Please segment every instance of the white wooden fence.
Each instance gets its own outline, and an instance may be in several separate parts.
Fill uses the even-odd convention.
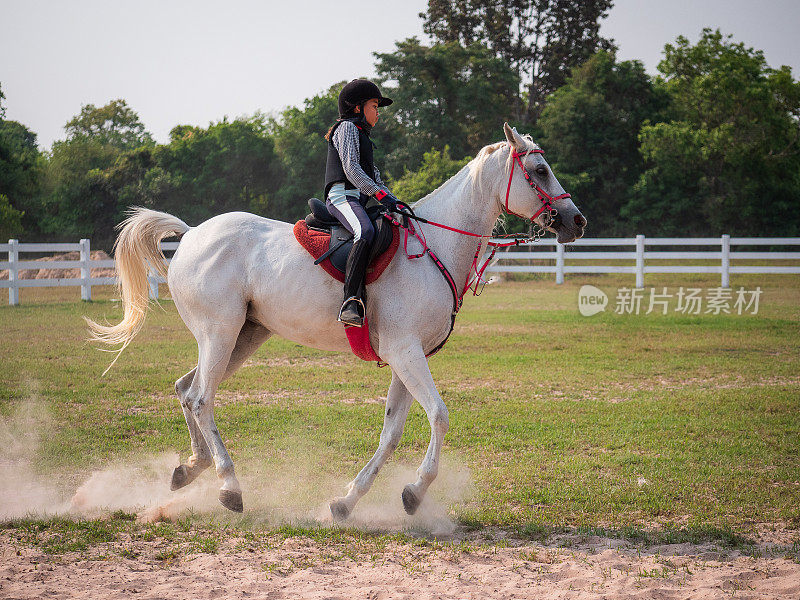
[[[0,280],[0,289],[9,288],[9,305],[19,305],[19,288],[39,287],[81,286],[81,300],[91,300],[91,287],[101,285],[115,285],[116,277],[91,277],[91,269],[104,268],[115,268],[115,259],[90,260],[90,239],[83,239],[78,243],[21,243],[13,239],[7,244],[0,244],[0,253],[8,253],[8,261],[0,262],[0,271],[7,270],[9,275],[7,280]],[[20,270],[31,270],[48,269],[80,269],[80,274],[78,278],[19,279]],[[64,253],[77,251],[81,254],[78,260],[41,261],[20,259],[20,253]],[[163,283],[163,279],[152,271],[149,278],[150,284],[150,297],[158,298],[158,283]],[[163,251],[174,250],[178,247],[179,242],[162,242],[161,246]]]
[[[772,261],[800,260],[800,252],[778,251],[732,251],[730,246],[800,246],[800,238],[733,238],[726,234],[718,238],[647,238],[643,235],[638,235],[634,238],[589,238],[576,240],[570,244],[568,249],[551,238],[542,239],[531,246],[510,247],[508,252],[498,253],[487,272],[556,273],[556,283],[563,283],[565,273],[635,273],[636,288],[643,288],[645,273],[720,273],[722,288],[730,288],[730,273],[769,273],[800,274],[800,266],[774,265],[732,265],[731,260],[749,260]],[[687,246],[691,247],[704,246],[719,247],[709,251],[647,251],[646,246]],[[647,264],[647,260],[665,260],[673,261],[694,260],[719,261],[719,265],[697,264]],[[628,265],[565,264],[567,260],[572,261],[622,260],[634,262]],[[633,251],[573,251],[574,247],[601,247],[619,247],[634,246]],[[554,260],[556,264],[542,265],[506,264],[510,261],[528,261],[532,260]],[[528,250],[517,251],[516,248],[554,247],[554,251]]]
[[[550,238],[541,239],[533,245],[512,247],[504,252],[498,252],[488,272],[555,273],[557,283],[563,283],[565,273],[635,273],[636,287],[644,287],[644,278],[646,273],[720,273],[722,288],[730,287],[730,273],[769,273],[800,274],[800,267],[776,264],[762,265],[732,265],[731,260],[754,260],[776,262],[800,260],[800,252],[780,251],[732,251],[731,246],[800,246],[800,238],[731,238],[728,234],[717,238],[646,238],[643,234],[632,238],[591,238],[575,240],[565,252],[565,246]],[[82,300],[91,300],[91,286],[116,284],[115,277],[91,277],[91,268],[114,268],[114,259],[90,260],[90,240],[84,238],[78,243],[22,243],[10,239],[8,244],[0,244],[0,253],[8,253],[8,261],[0,262],[0,271],[9,270],[9,279],[0,281],[0,288],[9,288],[9,305],[19,304],[19,288],[31,287],[80,286]],[[19,279],[19,272],[28,269],[77,269],[81,269],[79,278],[51,279]],[[20,260],[20,254],[79,251],[79,260],[46,261]],[[710,251],[647,251],[646,247],[685,246],[693,247],[702,246],[717,247]],[[673,261],[719,260],[719,264],[647,264],[647,260],[665,260]],[[628,265],[572,264],[576,260],[584,261],[617,260],[630,261]],[[573,250],[573,247],[603,247],[622,248],[633,245],[633,251]],[[150,297],[158,297],[158,284],[164,280],[151,272],[150,279]],[[161,246],[164,251],[175,250],[179,242],[163,242]],[[554,264],[530,264],[532,261],[546,261]]]

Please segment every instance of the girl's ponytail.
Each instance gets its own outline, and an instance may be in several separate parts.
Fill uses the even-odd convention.
[[[330,127],[326,134],[324,135],[324,139],[326,139],[326,141],[330,141],[330,137],[332,132],[336,125],[334,123],[334,125]]]

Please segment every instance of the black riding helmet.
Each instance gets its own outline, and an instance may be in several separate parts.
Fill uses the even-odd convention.
[[[354,79],[345,85],[342,89],[338,97],[338,109],[340,117],[344,117],[353,116],[355,107],[360,106],[365,102],[373,98],[377,98],[379,107],[387,106],[393,103],[392,99],[382,96],[382,95],[377,85],[365,79]]]

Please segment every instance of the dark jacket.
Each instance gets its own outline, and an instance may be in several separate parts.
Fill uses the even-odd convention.
[[[358,189],[355,185],[347,179],[340,156],[333,143],[333,135],[335,131],[345,120],[353,122],[359,130],[359,164],[366,174],[372,178],[375,172],[373,152],[373,143],[369,135],[370,128],[362,116],[354,118],[339,119],[330,131],[329,136],[325,177],[324,198],[327,198],[330,187],[336,182],[345,182],[345,189]],[[361,204],[365,205],[369,198],[362,192],[360,196]]]

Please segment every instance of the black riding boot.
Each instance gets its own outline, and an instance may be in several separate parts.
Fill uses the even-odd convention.
[[[354,243],[347,260],[344,286],[344,300],[337,320],[347,325],[362,327],[365,314],[365,307],[363,300],[364,283],[371,246],[366,240],[360,239]]]

